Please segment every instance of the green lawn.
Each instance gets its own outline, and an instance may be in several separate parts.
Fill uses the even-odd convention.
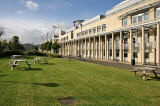
[[[27,66],[23,63],[19,66],[13,71],[12,71],[10,66],[8,65],[9,59],[3,57],[0,61],[0,106],[60,106],[59,98],[66,98],[70,97],[75,99],[76,103],[73,105],[88,106],[95,106],[118,105],[126,105],[130,106],[143,105],[141,106],[147,105],[160,106],[160,81],[152,79],[143,82],[142,77],[138,76],[134,77],[128,70],[112,67],[103,66],[95,64],[88,63],[76,61],[70,61],[66,59],[49,59],[49,64],[40,64],[32,65],[33,70],[26,70]]]

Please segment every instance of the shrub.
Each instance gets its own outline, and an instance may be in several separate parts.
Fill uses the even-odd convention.
[[[21,51],[16,51],[10,50],[6,50],[4,51],[0,51],[0,57],[5,57],[15,55],[23,55],[25,54]]]
[[[62,58],[62,56],[57,54],[48,54],[48,57],[55,58]]]
[[[39,52],[36,50],[30,50],[30,51],[25,53],[26,55],[31,56],[48,56],[46,55],[48,54]]]

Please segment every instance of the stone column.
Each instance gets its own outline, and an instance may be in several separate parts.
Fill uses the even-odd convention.
[[[87,58],[87,39],[85,37],[85,58]]]
[[[114,60],[114,33],[112,33],[112,60]]]
[[[107,35],[105,35],[105,60],[107,60]]]
[[[122,47],[123,49],[123,38],[122,31],[120,31],[120,62],[124,61],[123,60],[123,52]]]
[[[64,57],[65,55],[66,45],[64,41]]]
[[[89,36],[89,48],[88,52],[89,54],[89,58],[91,58],[91,38]]]
[[[144,30],[145,32],[144,27],[144,26],[142,26],[142,65],[146,64],[145,63],[145,37]]]
[[[98,42],[96,38],[96,59],[98,59]]]
[[[101,60],[101,36],[99,36],[99,60]]]
[[[93,39],[93,59],[95,59],[95,36]]]
[[[81,56],[84,57],[83,52],[83,38],[81,41]]]
[[[75,45],[75,50],[74,48],[75,54],[75,58],[77,55],[77,42],[76,39],[74,43]]]
[[[101,38],[101,58],[103,61],[103,38]]]
[[[157,62],[160,67],[160,24],[157,24]]]
[[[131,28],[130,31],[130,48],[129,46],[130,50],[130,63],[132,61],[133,57],[133,32]]]
[[[69,41],[68,44],[68,52],[67,56],[69,56]]]
[[[80,40],[78,40],[78,56],[80,56]]]

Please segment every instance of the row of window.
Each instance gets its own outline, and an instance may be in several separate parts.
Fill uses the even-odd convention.
[[[146,12],[135,15],[131,17],[131,24],[135,24],[141,22],[149,20],[150,16],[149,18],[149,11],[146,11]],[[158,8],[156,8],[155,11],[155,18],[160,18],[160,7]],[[125,18],[123,19],[122,20],[122,26],[126,26],[128,24],[128,20],[129,19]]]
[[[90,29],[88,30],[87,30],[77,33],[77,38],[83,36],[87,36],[89,34],[90,36],[93,32],[94,35],[96,32],[98,33],[102,31],[106,31],[106,24],[103,24],[101,27],[101,25]]]
[[[63,41],[67,41],[68,40],[68,36],[61,39]]]
[[[135,24],[141,22],[149,20],[149,11],[135,15],[131,17],[131,24]],[[128,20],[129,19],[125,18],[123,19],[122,20],[122,26],[126,26],[128,24]]]

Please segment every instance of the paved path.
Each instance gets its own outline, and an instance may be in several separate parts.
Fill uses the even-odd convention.
[[[73,59],[82,61],[91,63],[98,64],[106,66],[116,67],[119,68],[132,69],[132,66],[129,64],[121,63],[114,61],[115,62],[108,61],[104,61],[89,59],[85,59],[81,58],[83,59],[75,58],[71,58]]]

